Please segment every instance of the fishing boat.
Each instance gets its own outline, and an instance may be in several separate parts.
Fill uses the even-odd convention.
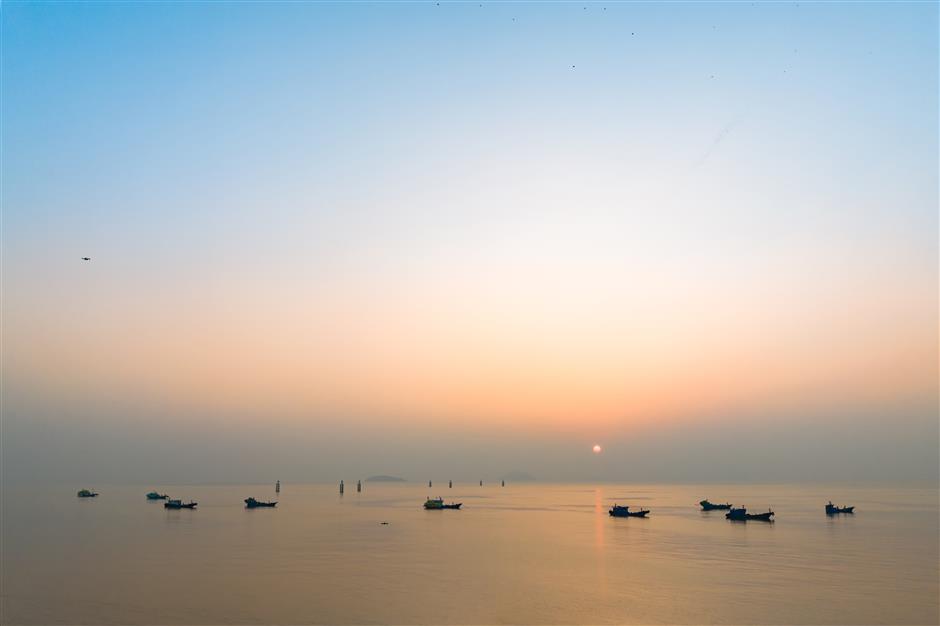
[[[768,512],[755,514],[747,513],[746,508],[742,507],[737,509],[733,508],[726,514],[726,518],[733,521],[748,521],[748,520],[772,522],[774,514],[773,510],[768,510]]]
[[[854,506],[839,507],[835,505],[834,506],[830,500],[825,509],[827,515],[850,514],[854,514]]]
[[[169,496],[166,494],[160,494],[155,491],[153,491],[146,494],[146,498],[149,500],[167,500]]]
[[[97,497],[99,494],[96,492],[91,491],[87,489],[82,489],[77,492],[77,497],[82,498],[86,498]]]
[[[171,499],[164,502],[164,507],[168,509],[195,509],[198,503],[191,501],[188,503],[184,503],[178,499]]]
[[[699,502],[703,511],[720,510],[728,510],[732,509],[733,504],[727,503],[721,504],[711,503],[706,499]]]
[[[643,509],[636,511],[630,511],[628,506],[615,505],[609,511],[609,515],[613,517],[645,517],[649,514],[649,510]]]
[[[424,504],[424,508],[430,510],[456,509],[460,509],[463,503],[455,503],[445,504],[442,498],[428,498]]]
[[[266,502],[258,501],[252,497],[250,497],[244,500],[246,504],[246,508],[260,508],[264,507],[271,508],[275,507],[277,505],[277,501]]]

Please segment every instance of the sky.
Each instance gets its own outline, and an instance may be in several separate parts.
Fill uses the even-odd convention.
[[[2,480],[107,483],[330,481],[386,473],[416,479],[489,480],[516,469],[545,480],[628,481],[937,481],[938,472],[938,4],[908,2],[16,2],[2,3]]]

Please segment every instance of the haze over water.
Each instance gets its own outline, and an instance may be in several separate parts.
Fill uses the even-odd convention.
[[[930,624],[938,621],[938,509],[935,489],[833,485],[701,485],[573,484],[447,485],[441,480],[431,490],[424,484],[367,484],[359,495],[352,484],[341,498],[335,485],[286,485],[277,497],[271,485],[165,487],[169,494],[200,502],[196,511],[166,511],[161,503],[144,500],[145,487],[102,487],[100,497],[82,501],[68,488],[16,491],[4,511],[3,624],[388,623],[415,624],[665,623],[686,624]],[[723,511],[699,512],[696,502],[704,497],[746,505],[756,512],[772,505],[779,515],[776,523],[726,521]],[[614,519],[606,512],[614,502],[652,509],[649,519]],[[421,506],[428,494],[465,503],[460,511],[424,511]],[[855,516],[826,517],[822,507],[829,498],[859,507]],[[241,500],[249,495],[280,500],[276,510],[246,510]]]

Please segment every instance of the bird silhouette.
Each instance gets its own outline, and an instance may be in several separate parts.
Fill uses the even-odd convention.
[[[84,261],[89,261],[92,259],[89,257],[82,257],[80,258]]]

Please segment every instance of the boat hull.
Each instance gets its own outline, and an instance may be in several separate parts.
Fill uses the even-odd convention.
[[[645,510],[631,511],[620,508],[616,508],[609,510],[610,517],[634,517],[645,518],[649,514],[649,510]]]
[[[732,521],[757,521],[772,522],[773,520],[774,512],[770,511],[763,513],[756,514],[746,513],[746,510],[742,509],[733,509],[728,513],[726,514],[726,518]]]
[[[454,509],[452,510],[460,509],[462,503],[445,504],[438,502],[432,502],[434,501],[423,504],[426,510],[437,510]]]
[[[163,506],[167,509],[175,510],[184,509],[193,509],[197,506],[196,502],[185,503],[171,502],[165,502]]]
[[[701,501],[700,504],[703,511],[722,510],[731,510],[733,505],[729,503],[721,504],[717,504],[711,503],[707,501]]]
[[[747,514],[747,519],[755,521],[772,521],[773,513],[769,511],[768,513],[754,514]]]

